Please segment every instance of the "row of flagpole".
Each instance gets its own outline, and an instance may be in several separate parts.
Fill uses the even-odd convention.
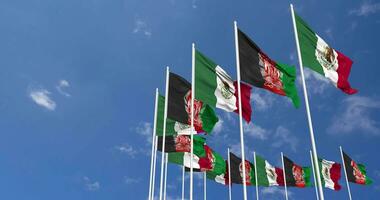
[[[309,129],[312,149],[310,153],[313,165],[318,162],[318,157],[312,122],[311,114],[309,106],[308,94],[303,71],[303,63],[298,39],[298,35],[295,20],[294,9],[292,4],[290,4],[292,20],[299,64],[301,76],[304,98]],[[242,114],[241,98],[240,73],[239,47],[238,38],[238,31],[237,22],[234,20],[234,31],[235,47],[238,94],[240,140],[241,148],[242,169],[243,175],[243,199],[247,200],[246,173],[244,143],[243,121]],[[151,168],[149,186],[149,198],[153,200],[154,196],[155,178],[157,151],[156,127],[158,95],[158,89],[156,89],[156,96],[152,145]],[[159,200],[166,199],[166,186],[167,164],[167,157],[164,151],[161,155],[161,168]],[[191,130],[194,131],[194,117],[195,79],[195,45],[193,42],[192,47],[192,70],[191,105]],[[165,139],[166,125],[168,101],[169,81],[169,67],[167,67],[166,73],[165,101],[163,127],[163,134],[162,149],[165,150]],[[314,180],[315,182],[317,199],[324,200],[324,197],[319,167],[313,167]],[[190,200],[193,200],[193,163],[190,161],[190,177],[189,192]],[[183,166],[182,179],[182,199],[184,199],[184,185],[185,169]],[[344,165],[344,169],[346,176],[347,187],[350,200],[352,200],[345,167]],[[193,134],[191,134],[191,150],[190,157],[193,158]],[[256,179],[256,198],[259,199],[258,192],[258,184]],[[232,197],[231,192],[231,184],[229,184],[229,199],[231,200]],[[285,193],[286,199],[288,199],[286,181],[285,182]],[[206,200],[206,184],[204,187],[205,192],[204,197]],[[206,174],[204,174],[204,183],[206,183]],[[255,162],[255,168],[256,166],[256,158],[254,158]],[[343,159],[342,148],[341,153]],[[282,164],[283,162],[283,154],[282,156]],[[284,181],[286,178],[284,174]],[[257,179],[256,173],[255,178]]]

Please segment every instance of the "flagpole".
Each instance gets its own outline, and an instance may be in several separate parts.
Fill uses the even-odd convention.
[[[155,142],[156,128],[157,113],[158,95],[158,88],[156,88],[155,95],[155,100],[154,117],[153,127],[152,138],[152,142],[151,159],[150,173],[149,188],[149,195],[148,199],[151,199],[152,193],[152,187],[153,171],[154,153]]]
[[[230,150],[228,147],[228,183],[229,187],[228,185],[229,189],[229,200],[232,200],[232,193],[231,188],[232,190],[231,185],[232,187],[231,174],[230,155]]]
[[[194,152],[193,149],[193,144],[194,118],[194,108],[195,90],[195,45],[196,44],[192,43],[192,77],[191,96],[191,137],[191,156],[190,161],[191,159],[190,166],[190,200],[193,200],[193,163],[192,161]]]
[[[255,178],[256,194],[256,200],[259,200],[259,196],[258,183],[257,171],[256,158],[256,152],[253,152],[254,156],[254,162]]]
[[[168,100],[169,94],[168,96],[169,90],[169,67],[167,67],[166,70],[166,78],[165,97],[165,104],[164,109],[163,132],[163,136],[161,154],[161,168],[160,187],[160,191],[159,200],[162,200],[163,186],[164,173],[164,169],[165,145],[166,127],[167,112],[168,104]]]
[[[204,173],[204,200],[207,200],[207,191],[206,178],[207,178],[206,175],[206,170]]]
[[[304,76],[302,59],[301,54],[298,37],[298,34],[295,21],[295,16],[293,6],[294,5],[290,4],[292,17],[293,26],[297,49],[299,64],[303,88],[305,102],[307,115],[310,134],[314,163],[318,163],[318,159],[316,145],[314,135],[312,122],[310,110],[309,106],[308,95]],[[316,167],[316,172],[317,176],[318,186],[321,200],[324,200],[323,188],[322,187],[320,173],[320,169]]]
[[[167,176],[168,160],[168,153],[165,153],[165,171],[164,186],[164,193],[163,197],[164,195],[163,199],[166,200],[166,195],[167,197],[166,193],[167,185]]]
[[[155,184],[156,169],[157,155],[157,148],[158,140],[158,136],[155,136],[155,140],[153,141],[155,141],[154,152],[154,156],[153,171],[152,183],[152,187],[151,200],[155,199],[154,198]]]
[[[351,192],[348,180],[346,168],[344,159],[343,154],[342,148],[340,145],[339,149],[340,147],[340,153],[341,155],[343,168],[344,170],[346,183],[349,196],[349,200],[352,200]]]
[[[182,166],[182,200],[184,200],[184,195],[185,189],[184,191],[185,177],[185,166]]]
[[[318,190],[317,186],[317,182],[315,172],[315,167],[312,155],[312,151],[310,149],[310,157],[312,165],[313,173],[315,188],[315,189],[317,200],[319,200]]]
[[[283,152],[281,152],[281,156],[283,171],[284,185],[285,192],[285,196],[286,200],[288,200],[288,193],[287,188],[286,175],[285,170],[284,159]]]
[[[240,73],[240,66],[239,51],[238,36],[237,23],[238,22],[234,21],[235,45],[236,59],[237,79],[238,87],[239,115],[240,138],[241,148],[242,163],[243,173],[243,192],[244,200],[247,200],[247,195],[246,176],[245,158],[244,143],[243,125],[242,114],[241,95]]]

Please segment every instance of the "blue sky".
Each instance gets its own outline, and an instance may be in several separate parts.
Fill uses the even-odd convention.
[[[61,1],[27,0],[0,0],[0,9],[0,195],[0,199],[35,200],[54,199],[58,200],[145,199],[148,193],[150,150],[150,137],[152,129],[155,87],[164,94],[165,66],[170,65],[172,70],[190,80],[191,64],[191,43],[195,42],[199,50],[210,57],[232,75],[236,77],[233,32],[233,20],[237,20],[240,28],[244,31],[275,60],[298,66],[288,1],[269,1],[165,0],[160,1],[148,0],[69,0]],[[327,159],[341,162],[338,148],[341,144],[348,154],[358,161],[367,165],[369,175],[375,184],[365,187],[351,184],[353,199],[376,199],[380,194],[380,161],[377,155],[380,139],[380,99],[378,86],[380,82],[376,74],[380,73],[377,60],[380,30],[380,1],[293,1],[296,10],[328,43],[351,58],[354,62],[350,79],[352,86],[360,90],[357,95],[347,96],[316,74],[305,70],[319,156]],[[304,102],[297,111],[287,99],[254,87],[252,91],[253,123],[245,126],[246,154],[251,157],[254,150],[275,165],[280,165],[280,151],[301,165],[310,165],[309,154],[310,144]],[[221,120],[212,136],[208,136],[208,144],[226,158],[228,146],[238,153],[239,136],[237,115],[217,111]],[[171,200],[180,197],[180,180],[181,172],[177,165],[169,165],[168,194]],[[212,199],[227,199],[227,188],[208,180],[208,197]],[[291,199],[313,199],[314,188],[302,189],[289,188]],[[277,188],[260,188],[261,199],[283,199],[282,190]],[[325,196],[329,199],[347,199],[347,190],[341,178],[342,190],[336,193],[325,188]],[[202,181],[197,177],[195,183],[195,197],[199,200],[202,196]],[[236,199],[241,199],[242,187],[234,184],[233,194]],[[249,197],[254,198],[254,188],[249,187]],[[302,89],[298,81],[299,96],[303,99]]]

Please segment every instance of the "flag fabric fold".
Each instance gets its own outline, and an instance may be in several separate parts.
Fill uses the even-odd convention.
[[[353,63],[351,59],[340,52],[334,49],[327,44],[320,36],[316,34],[306,22],[299,16],[295,13],[295,18],[298,36],[299,44],[301,52],[302,62],[305,66],[320,74],[330,80],[334,86],[340,89],[347,94],[354,94],[358,91],[351,87],[349,81],[348,83],[348,78],[350,74],[352,63]]]
[[[196,49],[195,56],[195,98],[209,105],[223,110],[229,112],[238,112],[238,99],[237,84],[223,68],[215,63],[200,52]],[[242,83],[241,89],[243,117],[249,123],[251,119],[251,114],[252,110],[250,104],[250,97],[251,87]]]
[[[240,66],[241,80],[252,85],[256,87],[263,88],[279,95],[288,96],[292,101],[294,106],[298,109],[300,102],[295,83],[296,77],[296,71],[295,67],[282,64],[275,62],[264,53],[245,33],[238,29],[239,58],[240,60]]]
[[[165,151],[163,152],[191,152],[191,137],[187,135],[173,135],[171,136],[165,136]],[[205,138],[202,137],[194,134],[193,138],[193,142],[194,148],[197,148],[198,146],[202,147],[205,143],[206,142]],[[162,144],[164,137],[162,136],[158,136],[158,144],[157,149],[158,151],[162,151]]]

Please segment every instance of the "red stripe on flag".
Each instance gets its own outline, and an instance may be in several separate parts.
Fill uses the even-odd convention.
[[[334,163],[331,168],[330,170],[330,174],[331,178],[334,183],[334,190],[340,190],[341,188],[341,186],[339,184],[339,180],[341,177],[341,164],[338,163]]]
[[[242,83],[239,85],[241,86],[242,110],[242,115],[246,122],[249,123],[251,120],[251,116],[252,110],[250,102],[251,88],[252,87],[246,84]],[[237,100],[236,102],[237,110],[233,111],[236,113],[239,113],[239,103],[237,85],[237,81],[234,81],[234,86],[236,89],[234,94]]]
[[[358,92],[357,90],[351,87],[349,81],[348,83],[348,78],[350,74],[351,68],[353,62],[351,59],[340,52],[338,51],[336,51],[338,55],[337,60],[338,58],[338,70],[337,68],[338,78],[337,87],[347,94],[354,94]]]
[[[277,168],[276,166],[275,171],[277,175],[276,181],[279,185],[280,186],[284,186],[284,176],[283,169],[279,168]]]

